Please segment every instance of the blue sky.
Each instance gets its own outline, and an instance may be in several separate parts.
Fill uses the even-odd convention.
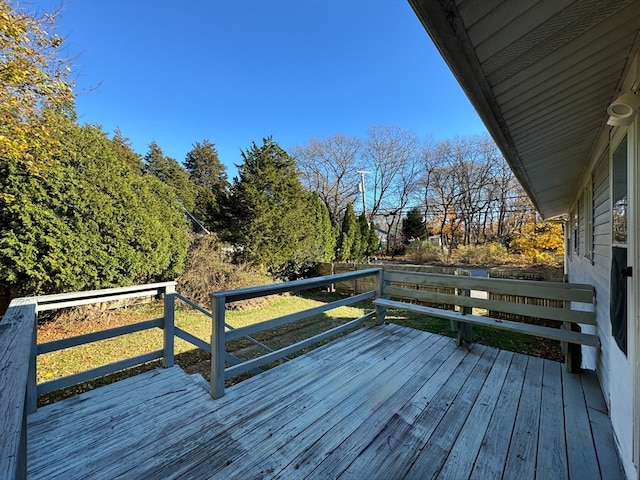
[[[75,78],[78,122],[99,124],[110,134],[117,126],[142,156],[154,139],[166,154],[182,162],[195,141],[209,140],[215,144],[221,161],[230,167],[230,177],[236,173],[232,165],[241,162],[240,151],[270,135],[285,149],[339,133],[365,138],[368,127],[384,125],[415,131],[420,137],[441,140],[460,135],[485,133],[484,127],[407,2],[395,0],[33,0],[28,5],[48,11],[64,7],[58,21],[58,34],[65,38],[66,55],[73,57],[72,71]]]

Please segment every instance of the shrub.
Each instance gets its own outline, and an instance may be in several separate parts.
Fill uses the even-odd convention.
[[[558,268],[563,266],[564,262],[564,258],[563,254],[559,253],[551,252],[535,252],[527,256],[523,255],[526,259],[528,264],[536,266],[547,266],[554,267]]]
[[[511,263],[512,259],[506,248],[502,244],[494,242],[475,246],[470,245],[460,247],[453,253],[454,262],[461,264],[482,266],[487,265],[502,265]]]
[[[428,240],[413,240],[406,250],[406,255],[413,263],[420,264],[437,262],[435,263],[445,263],[446,255],[441,247]]]
[[[34,143],[23,158],[6,158],[0,162],[0,284],[14,289],[23,295],[41,294],[104,288],[171,279],[182,272],[188,244],[188,225],[179,202],[172,190],[153,176],[140,174],[127,158],[125,147],[109,140],[101,129],[92,125],[78,126],[72,119],[50,111],[44,119],[51,130],[45,150],[44,143]],[[35,173],[26,158],[38,158],[38,169]]]
[[[210,304],[209,294],[214,291],[227,290],[272,283],[272,279],[266,275],[259,273],[247,264],[234,265],[225,260],[225,244],[219,241],[216,234],[212,234],[193,239],[191,248],[188,253],[186,270],[178,280],[178,292],[198,304],[208,309]],[[238,303],[235,307],[248,304],[255,305],[257,301],[265,301],[257,298],[255,301]]]

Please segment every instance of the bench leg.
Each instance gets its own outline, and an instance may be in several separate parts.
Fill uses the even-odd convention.
[[[377,325],[382,325],[385,321],[385,317],[387,309],[388,308],[384,307],[376,305],[375,309],[376,315],[376,321]]]
[[[468,323],[464,322],[456,322],[456,327],[455,329],[457,333],[456,340],[457,346],[461,346],[464,343],[472,343],[472,325]]]
[[[581,367],[581,345],[564,342],[562,342],[563,352],[565,356],[565,364],[568,373],[574,373],[579,371]],[[581,330],[580,326],[574,323],[564,322],[563,327],[568,330],[580,332]]]
[[[464,322],[456,322],[457,340],[457,346],[460,346],[464,343],[472,343],[472,324]],[[461,308],[462,315],[468,315],[472,314],[472,308],[466,306]],[[463,293],[466,297],[470,295],[470,290],[464,290]]]
[[[456,339],[457,346],[460,346],[464,343],[472,343],[472,326],[470,323],[454,321],[452,325],[453,330],[457,332]],[[471,307],[461,306],[460,309],[462,315],[470,315],[473,311]],[[466,297],[470,297],[470,289],[457,289],[457,294]]]

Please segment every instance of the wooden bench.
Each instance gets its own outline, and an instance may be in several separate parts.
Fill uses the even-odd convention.
[[[379,322],[383,322],[387,308],[397,308],[450,320],[456,333],[459,346],[464,341],[471,341],[471,325],[476,324],[561,341],[568,371],[579,369],[579,345],[600,347],[598,335],[580,332],[579,324],[595,325],[594,288],[590,285],[552,282],[494,279],[389,270],[385,269],[377,297],[374,301]],[[511,319],[498,318],[501,314],[538,318],[557,323],[558,327],[538,325]],[[426,306],[416,302],[449,306],[451,310]],[[482,309],[487,315],[482,314],[472,309]],[[442,289],[450,289],[451,293],[442,293]],[[487,316],[490,311],[495,316]]]

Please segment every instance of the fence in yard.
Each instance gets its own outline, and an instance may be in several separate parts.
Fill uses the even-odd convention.
[[[512,268],[493,268],[488,270],[488,274],[489,278],[494,278],[516,280],[548,282],[566,282],[566,277],[562,271],[542,271]],[[488,298],[492,300],[509,302],[517,304],[533,305],[556,308],[561,308],[564,306],[563,301],[546,298],[541,298],[529,295],[530,296],[517,295],[510,293],[498,293],[490,292]],[[493,311],[489,311],[489,315],[504,319],[515,320],[537,324],[548,325],[548,322],[541,318],[502,312]]]

